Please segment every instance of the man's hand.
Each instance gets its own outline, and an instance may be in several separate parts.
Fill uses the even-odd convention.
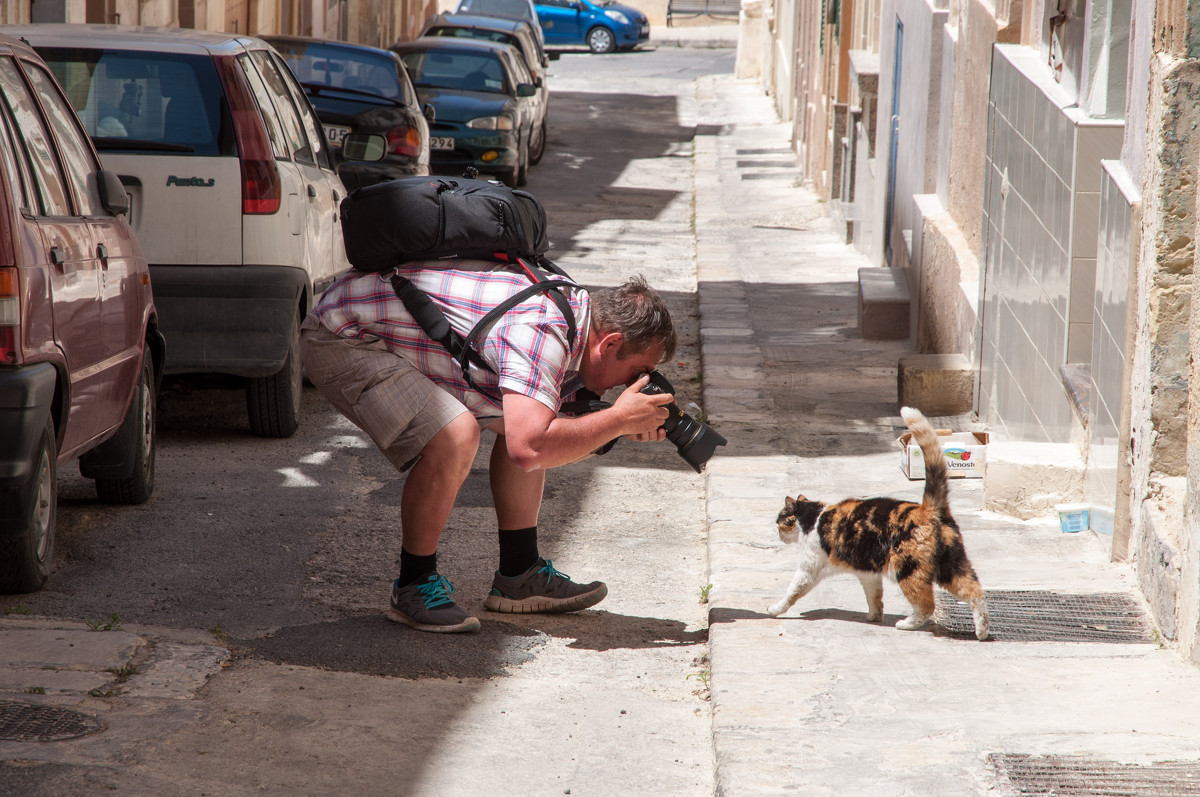
[[[612,410],[620,415],[627,431],[623,434],[633,440],[644,441],[655,441],[665,439],[665,430],[660,428],[670,414],[665,407],[675,401],[671,394],[644,394],[640,392],[649,382],[649,376],[644,374],[623,391],[614,404]]]
[[[646,375],[633,382],[617,399],[612,407],[575,418],[557,418],[555,411],[535,399],[506,390],[503,397],[503,420],[488,427],[494,432],[504,435],[509,457],[516,466],[524,470],[553,467],[578,460],[616,437],[627,436],[637,440],[650,441],[665,439],[665,432],[659,428],[669,416],[666,406],[675,400],[668,394],[643,394],[638,392],[650,382]]]

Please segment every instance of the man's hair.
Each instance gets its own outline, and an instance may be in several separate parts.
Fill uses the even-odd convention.
[[[600,333],[620,332],[625,339],[618,356],[646,351],[656,343],[664,347],[661,363],[673,358],[677,344],[676,332],[669,312],[664,301],[648,284],[643,276],[637,275],[618,287],[590,290],[592,323]]]

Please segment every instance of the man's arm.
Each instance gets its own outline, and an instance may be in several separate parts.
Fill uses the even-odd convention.
[[[554,411],[540,401],[517,393],[505,391],[503,397],[503,431],[510,459],[519,467],[527,471],[558,466],[579,460],[607,442],[619,436],[630,435],[643,439],[661,439],[658,429],[667,418],[665,406],[675,399],[667,394],[642,394],[637,392],[648,383],[648,377],[642,376],[624,391],[611,408],[574,418],[559,418]]]

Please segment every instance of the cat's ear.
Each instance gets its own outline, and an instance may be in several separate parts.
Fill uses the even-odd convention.
[[[798,522],[805,532],[811,531],[824,508],[823,504],[819,502],[803,499],[795,503],[794,511]]]
[[[785,497],[785,501],[784,508],[785,506],[785,511],[790,512],[793,510],[795,503],[795,499],[789,496]]]

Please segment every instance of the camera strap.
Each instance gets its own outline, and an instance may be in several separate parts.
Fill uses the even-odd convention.
[[[472,347],[504,313],[535,295],[544,292],[558,307],[567,325],[567,350],[573,347],[578,332],[574,312],[563,290],[581,288],[569,279],[553,280],[543,277],[518,258],[517,263],[533,281],[531,285],[519,291],[487,312],[465,336],[454,330],[442,310],[420,289],[405,277],[393,273],[390,279],[394,291],[412,317],[431,339],[441,345],[457,362],[465,381],[470,389],[499,400],[498,392],[478,385],[471,376],[471,365],[495,373],[495,369]],[[550,261],[543,259],[541,264],[553,273],[566,277],[565,273]]]

